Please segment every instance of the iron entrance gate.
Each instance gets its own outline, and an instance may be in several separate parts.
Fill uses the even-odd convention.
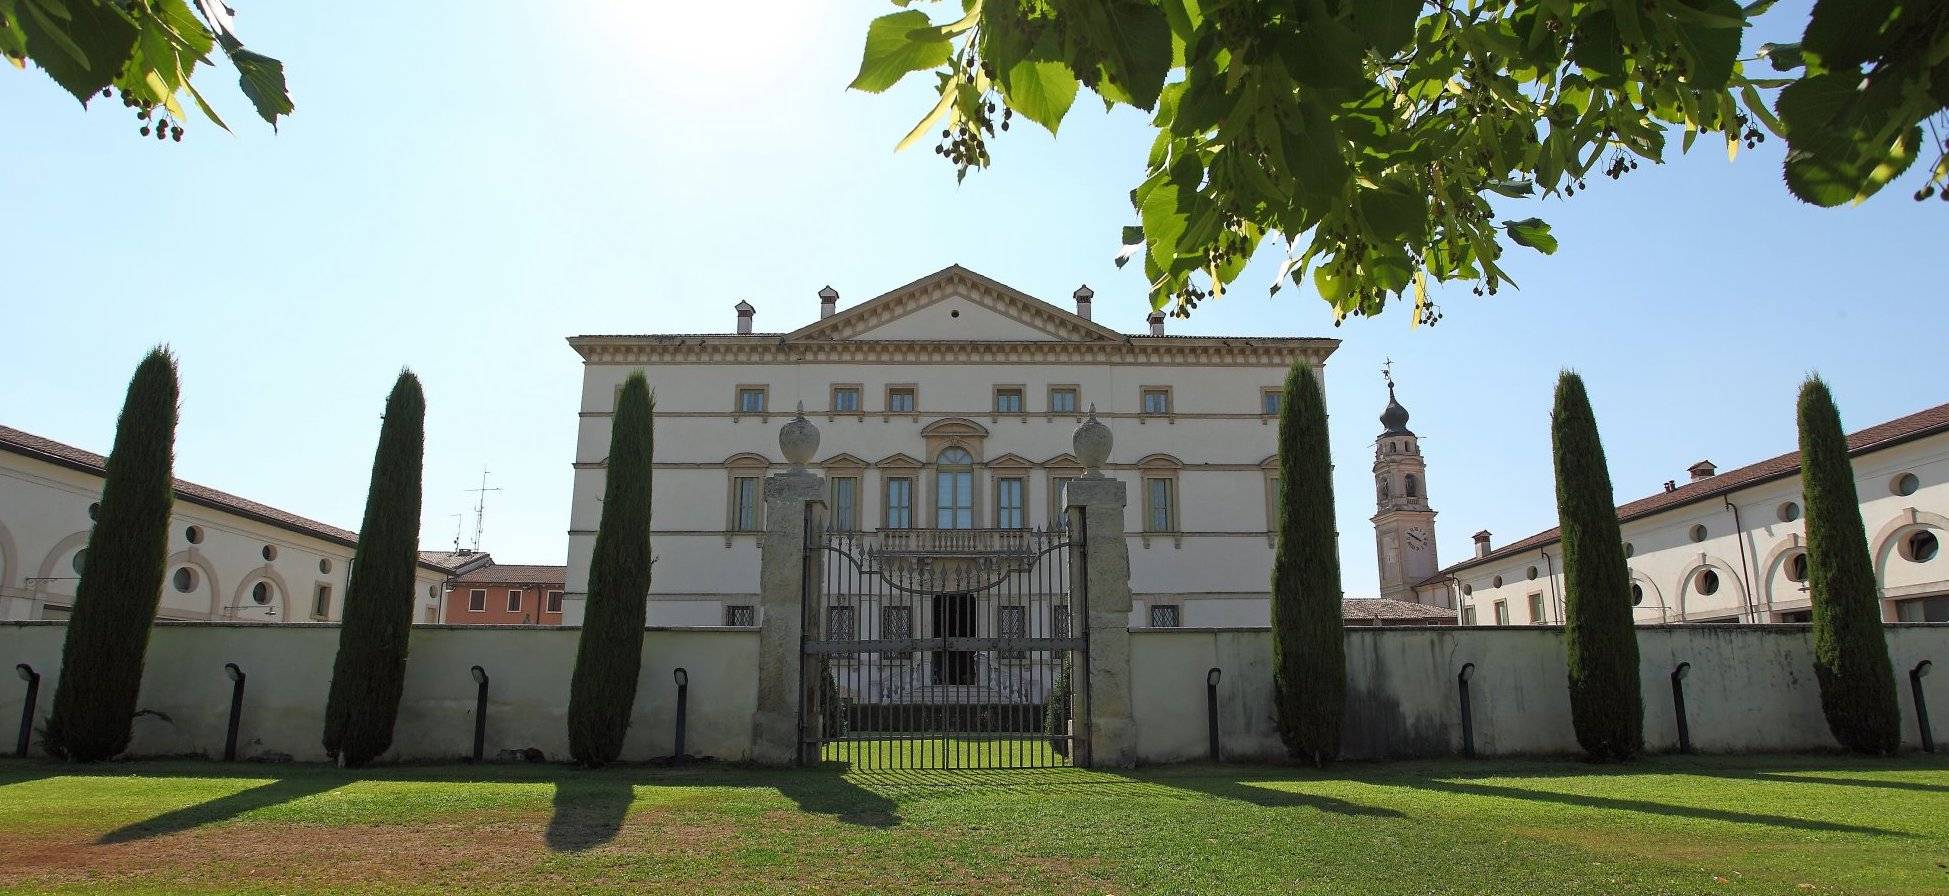
[[[1084,734],[1071,725],[1070,670],[1084,668],[1087,647],[1086,610],[1069,599],[1087,592],[1071,575],[1081,575],[1080,537],[1072,541],[1069,530],[883,530],[867,533],[823,532],[808,519],[802,653],[808,676],[801,703],[802,757],[812,761],[843,761],[859,769],[1024,768],[1069,765]]]

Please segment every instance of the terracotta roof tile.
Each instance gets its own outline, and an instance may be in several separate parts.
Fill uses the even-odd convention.
[[[176,478],[174,485],[177,498],[191,503],[253,519],[297,533],[352,547],[357,544],[357,533],[291,513],[212,488]],[[105,474],[106,457],[62,443],[5,426],[0,426],[0,449],[99,476]],[[421,565],[447,572],[452,569],[429,561],[422,555]]]
[[[1342,601],[1344,619],[1456,619],[1456,612],[1450,609],[1412,602],[1378,598],[1346,599]]]
[[[1619,522],[1627,522],[1667,510],[1718,497],[1739,489],[1795,475],[1800,471],[1800,453],[1796,450],[1743,467],[1725,472],[1618,506]],[[1858,431],[1848,437],[1849,455],[1856,456],[1940,432],[1949,431],[1949,404],[1944,404]],[[1422,584],[1440,581],[1458,571],[1472,568],[1556,542],[1559,537],[1558,528],[1553,528],[1493,550],[1484,557],[1474,557],[1448,567]]]
[[[454,584],[538,584],[563,586],[566,576],[566,565],[523,565],[490,563],[465,572],[454,579]]]

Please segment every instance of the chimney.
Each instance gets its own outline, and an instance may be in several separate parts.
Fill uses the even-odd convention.
[[[1716,467],[1708,460],[1702,460],[1688,467],[1691,482],[1695,482],[1710,478],[1716,473]]]
[[[1491,551],[1491,533],[1487,530],[1480,530],[1472,536],[1474,541],[1476,558],[1486,557]]]
[[[1165,335],[1165,329],[1164,324],[1165,316],[1162,311],[1154,311],[1148,316],[1148,320],[1150,327],[1150,335],[1155,336],[1161,336]]]
[[[1667,480],[1664,484],[1663,490],[1666,492],[1671,492],[1676,490],[1677,486],[1675,480]]]
[[[820,299],[820,319],[830,318],[836,311],[836,306],[839,296],[838,292],[828,285],[818,292]]]
[[[753,331],[753,323],[756,309],[747,301],[741,300],[735,307],[737,314],[737,333],[741,335],[750,335]]]
[[[1094,293],[1086,284],[1074,291],[1073,295],[1076,305],[1076,314],[1086,320],[1092,319],[1091,306]]]

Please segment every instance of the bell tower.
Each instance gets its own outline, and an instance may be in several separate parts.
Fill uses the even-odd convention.
[[[1374,474],[1378,512],[1371,518],[1375,528],[1379,568],[1380,598],[1417,601],[1414,585],[1436,574],[1440,569],[1435,546],[1434,520],[1436,513],[1429,507],[1425,463],[1415,434],[1408,429],[1409,413],[1397,400],[1389,360],[1382,369],[1389,393],[1389,403],[1379,418],[1384,430],[1375,443]]]

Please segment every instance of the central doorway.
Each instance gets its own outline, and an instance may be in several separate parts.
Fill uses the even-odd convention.
[[[933,638],[943,639],[943,648],[932,652],[932,678],[935,685],[972,685],[976,683],[976,664],[974,651],[946,649],[945,638],[973,638],[976,634],[976,612],[974,595],[970,593],[949,593],[932,595]]]

